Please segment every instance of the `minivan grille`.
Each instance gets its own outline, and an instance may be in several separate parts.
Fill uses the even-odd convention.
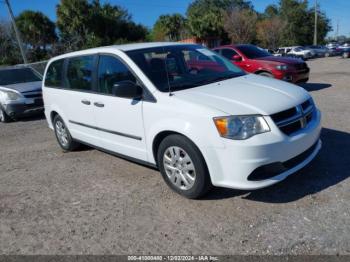
[[[281,131],[287,135],[291,135],[296,132],[306,127],[312,120],[314,114],[315,108],[313,101],[310,99],[297,106],[275,114],[271,115],[272,120],[274,121]]]

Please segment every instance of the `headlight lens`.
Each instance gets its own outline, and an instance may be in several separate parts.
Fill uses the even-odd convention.
[[[246,116],[236,116],[220,117],[214,118],[214,121],[220,135],[220,136],[231,139],[236,140],[244,140],[249,138],[255,135],[271,131],[266,121],[263,116],[257,115],[248,115]]]
[[[6,99],[12,101],[20,99],[21,97],[19,93],[11,91],[7,91],[8,90],[4,91],[1,91],[5,93]]]
[[[284,71],[288,69],[288,66],[286,65],[277,65],[276,68],[278,70]]]

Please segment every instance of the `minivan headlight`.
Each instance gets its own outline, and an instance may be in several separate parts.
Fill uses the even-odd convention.
[[[9,101],[13,101],[17,100],[21,98],[21,95],[19,93],[12,91],[5,90],[7,91],[2,90],[0,91],[4,92],[5,96],[5,99]]]
[[[249,138],[255,135],[271,131],[266,121],[263,116],[259,115],[247,115],[245,116],[234,116],[220,117],[214,118],[214,122],[220,135],[221,136],[229,139],[238,140],[244,140]]]

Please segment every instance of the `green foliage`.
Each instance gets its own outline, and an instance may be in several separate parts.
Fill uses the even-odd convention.
[[[153,34],[154,40],[159,41],[165,41],[163,40],[172,41],[179,41],[182,37],[186,30],[186,19],[180,14],[174,14],[172,15],[161,15],[156,22],[153,28]]]
[[[190,31],[193,35],[200,38],[215,37],[224,37],[225,33],[224,27],[223,12],[228,9],[233,7],[237,7],[241,9],[248,9],[252,7],[249,1],[239,0],[195,0],[188,8],[187,12],[188,20],[188,26]]]
[[[313,40],[314,30],[314,8],[308,9],[308,1],[286,0],[280,0],[279,6],[279,10],[278,14],[282,20],[286,21],[287,23],[283,37],[283,45],[305,45],[312,44]],[[323,12],[319,12],[318,27],[318,38],[319,42],[323,41],[328,32],[331,30],[330,21]]]
[[[0,65],[10,65],[15,64],[22,63],[19,48],[17,43],[14,39],[13,32],[10,24],[5,22],[0,21],[0,55],[1,53],[0,60]]]
[[[132,21],[129,13],[124,9],[118,6],[107,3],[102,5],[98,0],[91,1],[83,0],[62,0],[57,6],[57,26],[60,32],[60,36],[62,40],[66,45],[67,50],[74,50],[118,43],[122,42],[141,41],[145,39],[148,32],[144,26],[136,24]]]
[[[16,19],[16,23],[22,37],[22,39],[27,48],[27,55],[29,56],[29,60],[35,61],[47,58],[48,52],[47,47],[57,41],[57,36],[55,30],[55,24],[46,16],[43,13],[26,10],[21,13]]]

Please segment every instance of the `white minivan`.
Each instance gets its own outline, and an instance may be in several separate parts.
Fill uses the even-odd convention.
[[[213,186],[247,190],[262,188],[277,183],[306,165],[316,156],[321,147],[320,135],[321,125],[321,114],[309,93],[295,85],[277,80],[246,73],[221,56],[199,45],[174,43],[146,43],[104,47],[71,53],[51,59],[47,66],[43,83],[43,95],[47,120],[50,128],[54,129],[59,145],[66,151],[75,150],[80,143],[88,145],[109,153],[158,168],[167,184],[175,191],[188,198],[200,198]]]

